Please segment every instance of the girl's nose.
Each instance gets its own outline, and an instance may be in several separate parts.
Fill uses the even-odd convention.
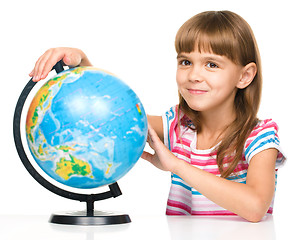
[[[193,65],[191,69],[190,70],[189,74],[188,78],[189,76],[189,81],[194,82],[202,82],[204,78],[203,77],[203,69],[199,66]]]

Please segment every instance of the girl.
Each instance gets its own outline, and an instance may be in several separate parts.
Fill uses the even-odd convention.
[[[258,48],[252,30],[245,20],[236,14],[228,11],[212,11],[198,14],[187,21],[178,31],[175,42],[177,54],[177,75],[176,79],[179,93],[179,104],[173,107],[163,116],[148,116],[149,125],[148,140],[150,146],[154,151],[154,155],[144,151],[142,157],[161,169],[172,173],[172,182],[166,211],[167,215],[231,215],[236,214],[252,222],[259,222],[266,213],[272,213],[277,174],[277,168],[282,165],[286,158],[281,153],[277,132],[278,128],[276,123],[269,119],[260,121],[257,116],[261,95],[262,79],[260,58]],[[40,57],[30,75],[36,81],[45,78],[56,62],[62,59],[65,64],[71,66],[91,66],[90,62],[84,53],[79,49],[67,48],[58,48],[49,50]]]

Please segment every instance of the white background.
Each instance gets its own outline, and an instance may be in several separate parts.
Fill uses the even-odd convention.
[[[12,127],[13,112],[18,98],[23,88],[29,79],[28,75],[38,57],[50,47],[65,46],[81,48],[87,55],[94,66],[113,72],[130,85],[139,96],[148,114],[160,115],[178,102],[175,79],[176,63],[176,55],[174,47],[174,40],[177,29],[188,19],[199,12],[209,10],[231,10],[245,18],[252,27],[258,42],[262,58],[264,82],[263,97],[259,115],[260,118],[272,118],[279,124],[280,130],[279,134],[283,149],[289,161],[279,172],[274,210],[275,224],[288,219],[292,222],[298,212],[296,193],[298,186],[297,173],[299,168],[297,152],[298,124],[299,81],[298,74],[298,50],[299,37],[298,30],[299,16],[296,1],[287,0],[281,1],[222,1],[182,1],[155,1],[99,1],[86,0],[16,1],[11,0],[1,4],[0,15],[1,28],[0,47],[1,84],[0,93],[1,115],[0,122],[1,129],[0,148],[1,152],[0,195],[0,214],[49,214],[57,210],[75,210],[84,208],[84,204],[57,196],[40,186],[29,174],[23,166],[16,152],[13,140]],[[147,215],[164,215],[171,175],[158,170],[141,159],[132,170],[118,182],[124,194],[116,199],[106,200],[95,205],[97,209],[125,211],[130,214],[139,213]]]

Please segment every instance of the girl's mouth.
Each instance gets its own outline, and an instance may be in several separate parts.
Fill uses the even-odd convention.
[[[188,89],[189,93],[197,95],[201,95],[207,93],[208,91],[207,90],[193,89]]]

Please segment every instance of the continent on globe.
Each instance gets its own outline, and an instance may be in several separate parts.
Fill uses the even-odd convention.
[[[57,165],[55,172],[60,176],[66,180],[67,180],[73,175],[77,175],[88,176],[88,174],[90,178],[94,178],[93,177],[91,174],[91,168],[89,164],[88,163],[78,159],[75,157],[69,154],[70,160],[66,160],[66,158],[65,157],[61,158]]]
[[[44,84],[37,93],[33,100],[32,101],[30,106],[28,110],[26,121],[26,132],[29,138],[32,142],[34,141],[33,137],[31,134],[31,130],[35,127],[38,122],[38,118],[39,116],[38,112],[41,111],[45,111],[50,107],[51,101],[49,101],[49,99],[51,91],[49,91],[49,89],[52,85],[56,84],[66,78],[68,75],[64,74],[66,75],[61,76],[57,76],[56,78],[51,79]],[[48,104],[43,105],[48,99]]]
[[[26,120],[26,138],[33,158],[44,172],[57,181],[71,187],[80,188],[94,188],[113,183],[123,176],[133,167],[140,157],[146,142],[147,134],[147,118],[141,102],[133,90],[126,84],[115,76],[102,70],[90,67],[79,67],[64,71],[46,82],[35,95],[29,107]]]

